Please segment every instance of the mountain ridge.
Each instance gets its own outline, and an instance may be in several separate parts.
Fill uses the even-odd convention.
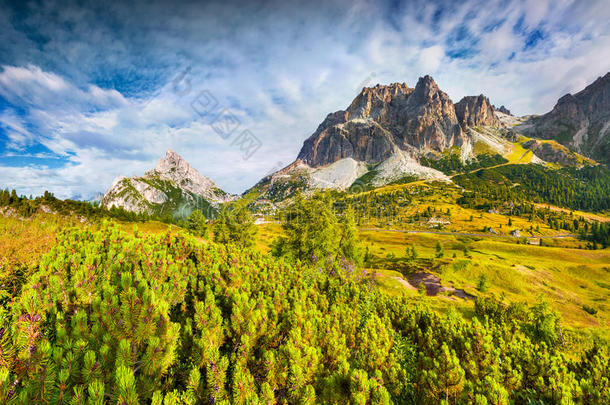
[[[549,112],[540,116],[533,117],[514,129],[532,136],[543,139],[553,139],[566,146],[589,157],[600,161],[606,164],[610,164],[610,71],[603,76],[601,76],[582,90],[574,94],[569,93],[559,98],[553,109]]]
[[[496,108],[484,94],[464,97],[455,104],[430,75],[420,77],[413,89],[405,83],[394,83],[363,88],[345,110],[339,110],[328,114],[313,133],[304,142],[295,160],[284,168],[266,176],[241,195],[257,192],[258,199],[280,202],[300,191],[319,189],[344,190],[355,187],[378,187],[407,179],[452,181],[446,173],[455,173],[456,164],[462,167],[476,167],[478,157],[484,153],[486,163],[499,162],[516,148],[525,152],[515,160],[521,163],[552,164],[580,166],[594,163],[558,143],[522,137],[519,132],[532,118],[525,119],[512,116],[506,107]],[[219,189],[213,181],[200,173],[174,151],[168,150],[156,166],[140,177],[117,177],[100,203],[106,208],[121,207],[133,212],[149,213],[205,204],[208,210],[237,198]],[[561,105],[583,97],[580,92],[573,96],[563,96],[557,104]],[[600,86],[601,78],[593,84]]]

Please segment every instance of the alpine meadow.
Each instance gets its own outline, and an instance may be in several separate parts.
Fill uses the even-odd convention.
[[[0,1],[0,361],[0,404],[359,404],[610,404],[610,24],[610,8],[606,1],[344,1],[124,1]]]

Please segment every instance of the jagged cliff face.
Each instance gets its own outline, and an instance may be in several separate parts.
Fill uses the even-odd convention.
[[[487,126],[500,127],[501,123],[496,114],[493,107],[486,96],[482,95],[476,96],[467,96],[455,104],[455,111],[461,126],[465,129],[469,127],[482,126]]]
[[[608,73],[574,95],[568,94],[560,98],[551,112],[535,118],[516,128],[526,134],[546,139],[553,139],[589,157],[610,165],[610,73]]]
[[[352,158],[357,161],[369,163],[380,163],[402,150],[413,157],[428,151],[441,152],[453,146],[461,146],[466,136],[460,126],[456,115],[454,106],[447,94],[441,91],[429,75],[419,79],[414,89],[400,83],[385,86],[379,85],[365,89],[356,97],[347,110],[329,114],[313,135],[306,140],[298,156],[299,160],[312,167],[319,167],[333,163],[341,159]]]
[[[186,207],[187,211],[195,207],[205,210],[212,208],[219,203],[230,201],[234,197],[219,189],[212,180],[201,174],[174,151],[168,150],[164,158],[160,159],[153,170],[146,172],[144,176],[130,178],[121,176],[115,180],[101,201],[101,205],[107,208],[119,207],[131,212],[152,214],[157,213],[169,213]]]

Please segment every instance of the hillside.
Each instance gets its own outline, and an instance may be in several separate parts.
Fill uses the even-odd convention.
[[[93,403],[324,403],[602,403],[610,394],[608,381],[610,329],[610,170],[554,140],[528,137],[515,128],[527,120],[495,109],[485,95],[466,97],[454,105],[428,75],[412,89],[403,84],[365,88],[346,110],[331,114],[306,142],[295,162],[262,180],[240,197],[228,195],[171,150],[144,176],[118,178],[98,204],[58,199],[49,193],[32,199],[4,189],[0,197],[0,401],[26,403],[88,402]]]

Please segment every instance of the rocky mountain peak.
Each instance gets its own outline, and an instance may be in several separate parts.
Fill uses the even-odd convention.
[[[158,176],[172,181],[182,188],[199,195],[208,195],[210,190],[217,189],[216,184],[210,179],[200,173],[195,169],[175,151],[168,149],[164,158],[159,159],[158,163],[154,169],[146,173],[147,176]]]
[[[200,173],[195,169],[175,151],[168,149],[164,157],[159,159],[155,168],[145,173],[144,176],[128,178],[123,176],[117,177],[102,199],[102,205],[108,208],[115,206],[134,212],[146,212],[151,213],[163,206],[175,207],[178,203],[199,204],[200,199],[204,199],[208,203],[215,204],[231,200],[234,197],[219,189],[213,181]],[[179,201],[174,201],[177,197]]]
[[[502,104],[499,108],[492,106],[495,111],[511,116],[512,116],[512,114],[510,110],[503,105]]]
[[[381,116],[385,116],[387,112],[387,107],[389,103],[393,103],[398,104],[404,102],[414,89],[408,87],[405,83],[393,83],[389,85],[382,85],[378,84],[373,87],[364,87],[360,94],[355,98],[345,112],[344,120],[355,119],[379,118]]]
[[[162,173],[171,171],[173,169],[177,169],[181,168],[187,171],[190,166],[180,155],[171,149],[167,149],[166,153],[164,158],[160,158],[154,170]]]
[[[410,88],[403,82],[364,88],[345,111],[341,110],[328,115],[312,136],[306,140],[298,156],[301,161],[313,168],[331,164],[341,159],[351,158],[359,162],[379,163],[394,155],[398,151],[404,151],[415,158],[421,153],[429,150],[440,151],[463,144],[464,136],[456,116],[453,103],[447,94],[442,92],[430,75],[420,78],[415,88]]]
[[[500,121],[496,115],[493,107],[488,98],[485,95],[481,94],[477,96],[467,96],[463,98],[457,103],[455,105],[455,111],[462,128],[481,126],[495,126],[497,127],[501,125]]]
[[[420,77],[416,85],[411,98],[410,103],[413,104],[423,104],[432,101],[435,97],[439,96],[449,98],[445,93],[441,91],[436,83],[432,77],[428,75],[423,76],[425,77]]]

